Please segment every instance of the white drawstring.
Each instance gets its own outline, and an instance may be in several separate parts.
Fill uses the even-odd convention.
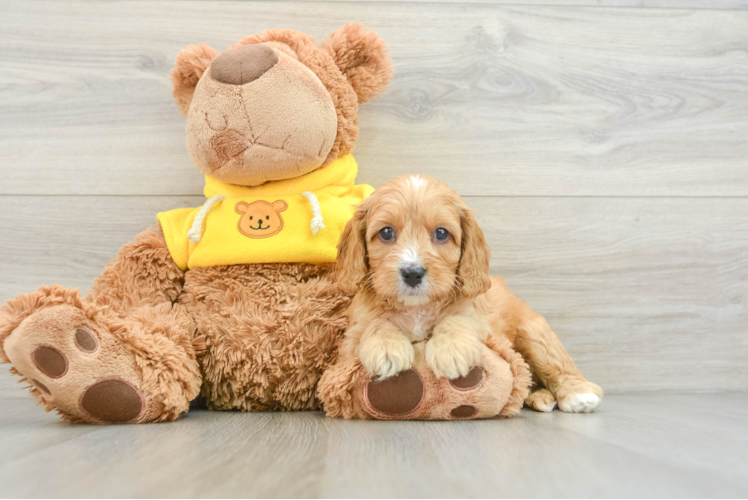
[[[313,217],[310,224],[313,235],[316,235],[319,230],[326,227],[321,213],[321,208],[318,200],[315,194],[309,191],[305,191],[300,194],[307,198],[311,206]]]
[[[205,218],[208,214],[214,204],[227,198],[225,195],[217,195],[210,198],[201,208],[193,221],[192,228],[188,231],[187,235],[192,243],[197,243],[201,240],[202,234],[202,225]]]

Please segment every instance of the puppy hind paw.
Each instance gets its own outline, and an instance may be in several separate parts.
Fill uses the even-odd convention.
[[[588,413],[593,411],[600,403],[601,399],[597,394],[591,393],[575,393],[568,395],[559,401],[559,409],[564,412],[571,413]]]
[[[599,404],[603,396],[603,391],[598,385],[586,380],[580,380],[563,383],[554,391],[558,402],[558,406],[561,411],[572,413],[588,413],[593,411]]]
[[[529,407],[540,412],[551,412],[555,409],[557,404],[555,396],[547,389],[539,389],[528,396],[525,400],[525,404]]]

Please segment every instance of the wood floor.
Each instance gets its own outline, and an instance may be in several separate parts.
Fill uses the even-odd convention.
[[[9,497],[502,497],[745,497],[748,493],[748,393],[689,395],[635,395],[607,397],[597,413],[585,415],[543,414],[526,410],[511,420],[449,423],[409,422],[353,422],[326,418],[320,413],[255,414],[195,411],[176,423],[133,426],[85,426],[64,424],[34,406],[30,398],[7,398],[0,405],[0,496]]]

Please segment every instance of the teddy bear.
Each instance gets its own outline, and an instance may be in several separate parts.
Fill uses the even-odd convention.
[[[387,382],[371,381],[359,365],[337,365],[337,346],[345,330],[351,296],[337,286],[333,272],[338,240],[356,205],[374,191],[371,186],[355,184],[357,165],[351,153],[358,136],[358,107],[385,89],[393,68],[384,41],[358,23],[341,26],[319,45],[307,34],[289,30],[271,30],[242,39],[221,54],[205,44],[189,46],[178,54],[171,76],[175,102],[186,119],[186,146],[196,166],[205,176],[204,205],[158,213],[157,224],[125,244],[83,298],[77,290],[53,284],[9,300],[0,309],[0,361],[8,363],[40,404],[69,421],[103,424],[173,421],[201,394],[211,410],[281,411],[321,409],[324,396],[329,415],[353,418],[456,418],[445,413],[447,407],[483,405],[485,412],[473,415],[462,409],[461,419],[512,413],[520,400],[514,386],[522,386],[521,360],[498,348],[486,354],[485,366],[461,381],[437,381],[418,365],[421,396],[414,408],[403,411],[402,400],[415,401],[412,374],[405,373]],[[333,367],[323,388],[318,382],[327,369]]]

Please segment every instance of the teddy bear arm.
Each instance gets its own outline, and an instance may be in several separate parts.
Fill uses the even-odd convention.
[[[95,279],[94,283],[84,299],[89,302],[114,307],[125,315],[129,309],[160,304],[173,304],[181,293],[184,283],[184,273],[176,264],[170,254],[162,231],[150,228],[136,236],[135,241],[125,244],[120,250],[116,258],[108,264],[101,275]]]

